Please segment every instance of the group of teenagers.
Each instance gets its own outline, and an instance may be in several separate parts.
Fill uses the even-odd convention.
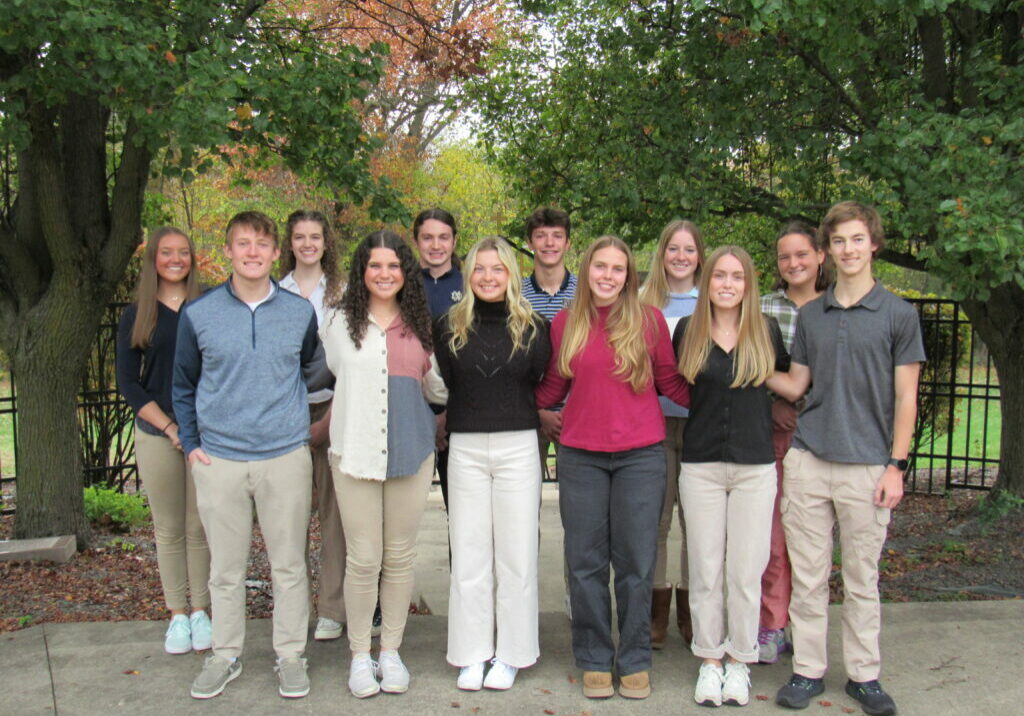
[[[843,650],[848,692],[868,714],[894,714],[896,705],[880,684],[878,563],[892,509],[899,503],[916,412],[917,380],[925,356],[916,311],[873,278],[872,262],[885,243],[880,216],[871,206],[846,201],[832,207],[817,228],[790,222],[777,234],[777,288],[760,298],[752,259],[740,246],[721,246],[707,256],[697,225],[673,220],[662,232],[643,284],[630,246],[614,236],[598,237],[584,252],[576,275],[566,267],[571,221],[563,211],[541,207],[524,222],[534,271],[522,279],[515,249],[501,237],[480,239],[459,260],[455,217],[442,209],[425,210],[413,221],[412,244],[390,231],[374,231],[357,246],[345,281],[331,223],[315,210],[292,213],[280,242],[274,221],[257,211],[238,214],[227,224],[225,250],[233,271],[225,283],[201,292],[192,240],[177,228],[159,228],[146,243],[135,302],[124,311],[118,338],[119,387],[136,414],[136,460],[152,508],[160,576],[171,618],[164,644],[170,654],[212,649],[190,690],[194,698],[216,697],[241,672],[245,622],[245,584],[254,504],[272,571],[273,637],[280,696],[295,698],[309,693],[305,652],[311,607],[310,514],[315,505],[322,535],[314,639],[338,639],[347,626],[351,657],[348,686],[356,697],[407,691],[411,677],[399,654],[413,590],[415,541],[433,476],[438,473],[448,514],[451,568],[447,655],[461,690],[506,689],[539,658],[538,593],[539,508],[549,449],[554,445],[572,645],[585,696],[633,698],[650,695],[652,650],[664,647],[674,593],[679,630],[700,662],[693,698],[704,706],[748,704],[751,663],[772,663],[792,649],[793,675],[775,697],[780,706],[803,709],[825,688],[827,615],[834,525],[838,522],[843,558]],[[683,536],[678,585],[667,582],[668,536],[677,505]],[[612,638],[612,570],[618,637]],[[379,649],[374,659],[371,639],[379,628]]]

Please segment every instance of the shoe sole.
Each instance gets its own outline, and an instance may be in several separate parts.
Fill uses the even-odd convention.
[[[381,692],[379,685],[376,689],[364,692],[357,692],[350,689],[350,693],[356,698],[363,699],[371,697],[377,695]]]
[[[310,689],[308,686],[302,691],[288,692],[279,687],[279,695],[283,698],[293,699],[305,697],[309,693]]]
[[[343,633],[343,627],[342,629],[329,631],[316,631],[314,634],[314,640],[319,641],[328,641],[335,640],[341,637]]]
[[[745,701],[741,701],[737,699],[723,699],[723,705],[726,705],[735,707],[739,707],[748,705],[749,699]]]
[[[593,699],[604,699],[612,697],[615,694],[613,686],[604,687],[583,687],[583,694],[586,698]]]
[[[381,684],[380,687],[380,691],[384,693],[391,694],[405,694],[408,690],[408,685],[400,686],[387,685]]]
[[[471,692],[475,692],[479,691],[483,688],[482,685],[461,685],[457,684],[457,688],[462,691]]]
[[[848,689],[844,690],[848,696],[856,701],[861,707],[865,714],[869,716],[893,716],[897,713],[897,709],[893,708],[891,709],[887,708],[881,709],[872,709],[864,704]]]
[[[809,695],[807,699],[795,702],[776,697],[776,705],[792,709],[801,710],[807,708],[815,697],[824,693],[825,690]]]
[[[204,694],[199,694],[193,690],[190,690],[190,695],[196,699],[207,699],[215,697],[221,694],[224,690],[227,684],[229,683],[239,676],[242,672],[242,666],[239,662],[238,669],[232,672],[229,672],[228,676],[224,682],[216,691]]]
[[[503,691],[511,689],[513,684],[509,684],[508,686],[502,685],[490,685],[485,683],[482,687],[488,690]]]
[[[191,644],[187,647],[179,650],[175,650],[167,647],[165,645],[164,649],[167,654],[174,655],[181,655],[190,653],[194,648]]]
[[[649,686],[641,689],[635,689],[623,687],[620,684],[619,693],[620,697],[631,699],[645,699],[650,696],[651,690]]]
[[[700,706],[705,707],[716,708],[722,705],[712,699],[706,699],[702,701],[698,701],[697,702],[695,698],[695,703]]]

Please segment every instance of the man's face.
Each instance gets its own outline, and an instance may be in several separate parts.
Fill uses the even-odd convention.
[[[868,227],[863,221],[855,219],[838,224],[829,234],[828,241],[828,250],[840,275],[851,277],[859,276],[866,272],[870,274],[873,255],[877,247],[873,244]]]
[[[415,239],[422,267],[430,269],[436,272],[445,273],[452,268],[452,257],[455,247],[455,238],[450,226],[436,219],[427,219],[420,227]]]
[[[534,254],[535,264],[546,268],[555,268],[564,265],[564,256],[569,246],[569,240],[565,229],[561,227],[541,227],[533,230],[527,243]]]
[[[224,250],[227,257],[231,262],[233,271],[238,277],[251,281],[258,281],[269,277],[274,263],[279,257],[280,252],[272,237],[246,225],[240,224],[232,227]]]

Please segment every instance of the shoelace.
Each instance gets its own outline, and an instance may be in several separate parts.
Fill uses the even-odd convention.
[[[877,695],[882,693],[882,690],[878,681],[871,681],[868,682],[857,684],[856,688],[861,692],[865,694]]]
[[[815,687],[815,681],[806,677],[795,674],[791,677],[790,684],[796,686],[801,689],[809,691]]]
[[[774,630],[763,628],[759,628],[758,635],[758,644],[765,644],[769,643],[771,635]]]

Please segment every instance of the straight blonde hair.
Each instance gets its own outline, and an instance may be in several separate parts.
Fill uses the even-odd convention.
[[[687,325],[680,352],[678,368],[680,373],[692,384],[696,382],[699,373],[704,369],[712,347],[711,328],[715,308],[711,303],[709,286],[711,278],[720,259],[728,254],[736,257],[742,265],[745,279],[744,293],[740,306],[740,317],[736,348],[733,353],[733,381],[730,387],[760,386],[773,373],[775,364],[775,351],[769,332],[767,319],[761,313],[757,287],[757,279],[751,258],[743,248],[731,245],[718,248],[709,258],[701,280],[696,308]]]
[[[190,301],[198,297],[201,291],[198,275],[196,249],[192,239],[183,231],[173,226],[164,226],[153,231],[146,244],[136,285],[136,314],[132,329],[130,340],[132,348],[143,350],[148,348],[157,322],[159,277],[156,270],[156,259],[160,241],[166,236],[177,235],[184,237],[188,243],[191,261],[189,272],[184,282],[185,300]]]
[[[592,243],[582,258],[575,297],[569,306],[565,330],[558,357],[557,368],[562,377],[573,378],[571,362],[583,349],[598,316],[590,288],[589,271],[595,252],[605,248],[616,248],[627,257],[627,277],[621,292],[610,310],[605,328],[607,340],[615,355],[614,376],[629,384],[635,393],[640,393],[652,384],[653,374],[647,337],[651,326],[651,316],[638,297],[638,274],[634,257],[628,246],[616,236],[602,236]]]
[[[692,236],[697,250],[698,264],[694,274],[695,283],[700,281],[705,258],[705,247],[699,229],[695,223],[687,220],[674,220],[665,226],[660,235],[658,243],[652,259],[650,270],[646,281],[640,290],[640,298],[641,302],[661,310],[667,305],[670,292],[665,270],[665,263],[664,259],[668,244],[676,233],[684,231]]]
[[[509,313],[508,329],[513,345],[510,357],[520,350],[527,350],[539,331],[538,319],[529,302],[522,296],[520,275],[514,251],[506,241],[499,237],[487,237],[475,243],[470,249],[465,259],[463,275],[464,287],[462,298],[448,312],[446,317],[448,329],[451,334],[448,343],[453,355],[466,346],[474,323],[476,298],[471,288],[470,281],[476,266],[479,253],[483,251],[495,251],[508,274],[509,279],[506,287],[505,298]]]

